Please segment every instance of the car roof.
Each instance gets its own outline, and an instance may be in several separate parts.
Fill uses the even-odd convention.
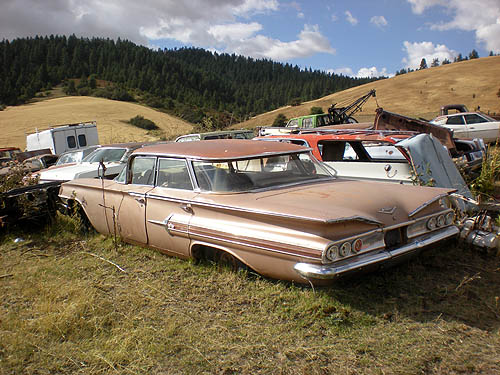
[[[312,140],[314,139],[318,141],[322,140],[363,141],[387,141],[392,142],[411,137],[419,133],[410,131],[374,130],[332,130],[317,130],[303,131],[299,133],[284,134],[278,135],[273,135],[258,137],[258,139],[267,139],[271,138],[286,139],[297,139]]]
[[[184,142],[154,145],[155,146],[148,146],[135,150],[133,154],[154,155],[181,157],[186,157],[191,159],[214,160],[230,160],[257,157],[268,157],[277,154],[293,153],[310,151],[312,149],[288,143],[270,142],[259,142],[252,140],[228,139],[219,139],[217,140],[206,140],[195,142]]]

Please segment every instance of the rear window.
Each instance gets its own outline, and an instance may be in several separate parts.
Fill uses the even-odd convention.
[[[76,148],[76,138],[72,135],[67,137],[67,144],[69,148]]]
[[[87,143],[85,134],[82,134],[78,135],[78,140],[80,147],[84,147],[87,146]]]

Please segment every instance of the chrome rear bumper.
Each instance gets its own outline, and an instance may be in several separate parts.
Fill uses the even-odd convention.
[[[325,265],[306,263],[299,263],[295,264],[294,269],[306,279],[331,279],[356,271],[360,271],[364,269],[377,264],[402,260],[408,256],[417,253],[426,247],[447,239],[454,237],[459,234],[459,229],[455,226],[451,226],[435,231],[424,236],[419,237],[412,242],[398,248],[390,250],[382,250],[342,261],[335,264]]]

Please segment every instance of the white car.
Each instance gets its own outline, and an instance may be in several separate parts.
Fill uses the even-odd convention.
[[[434,124],[446,127],[453,131],[453,137],[460,139],[467,139],[482,138],[485,143],[495,143],[500,136],[500,122],[483,113],[477,112],[463,112],[452,114],[439,116],[429,122]]]
[[[59,166],[37,172],[40,177],[40,182],[61,181],[67,181],[80,178],[94,178],[99,176],[100,161],[102,161],[105,167],[104,175],[108,178],[112,178],[120,173],[128,159],[129,154],[134,150],[145,145],[142,143],[131,143],[127,144],[119,144],[102,147],[97,149],[87,156],[79,163],[75,164]]]

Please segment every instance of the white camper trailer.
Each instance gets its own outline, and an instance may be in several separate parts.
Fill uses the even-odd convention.
[[[50,149],[53,154],[60,154],[67,151],[74,150],[85,147],[99,144],[96,124],[95,120],[90,122],[86,122],[62,125],[41,131],[37,131],[32,134],[28,134],[26,140],[26,147],[27,151],[30,151],[42,149]]]

